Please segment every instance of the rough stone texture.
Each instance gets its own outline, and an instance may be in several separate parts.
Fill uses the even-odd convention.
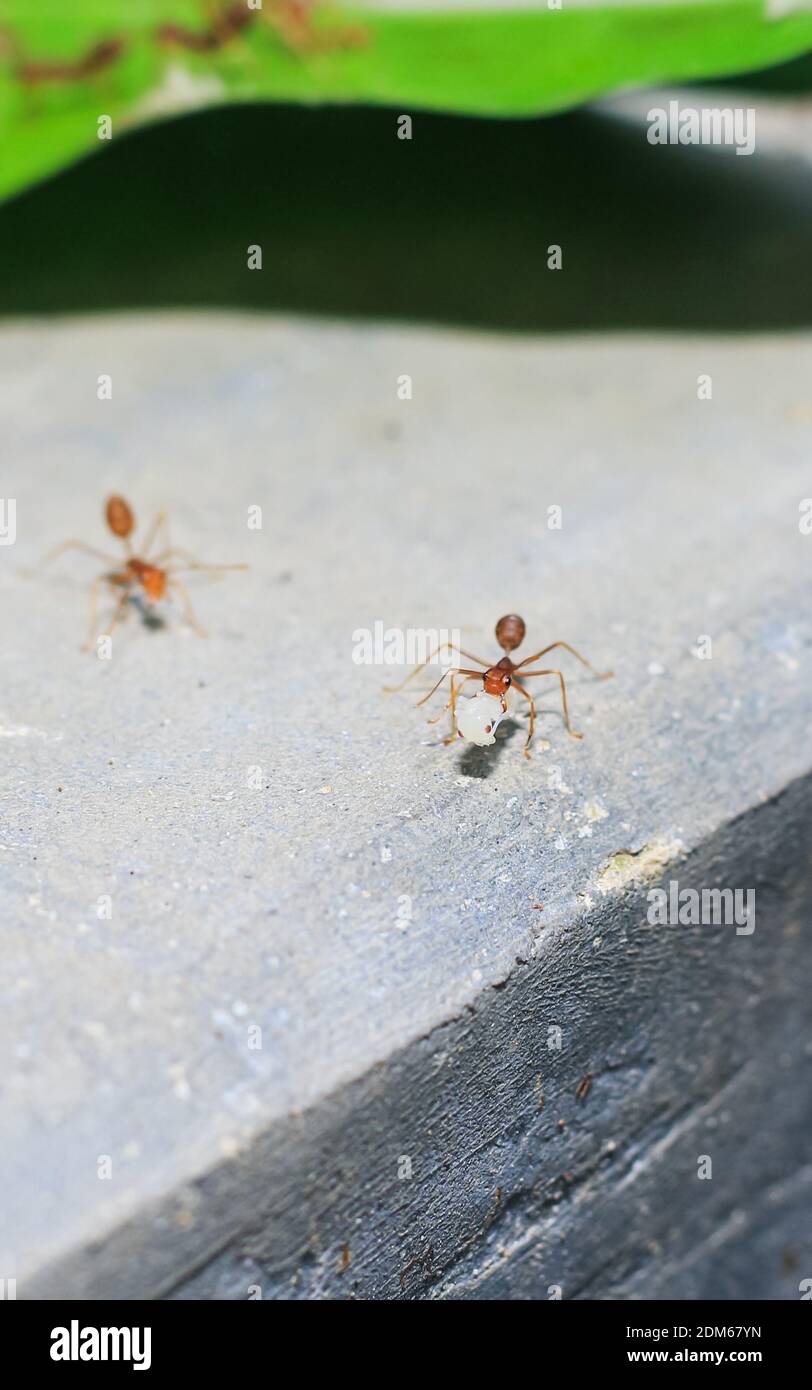
[[[26,1296],[238,1297],[256,1283],[266,1297],[544,1297],[554,1283],[568,1296],[792,1297],[812,1267],[809,1148],[810,685],[809,538],[799,531],[799,502],[811,495],[808,339],[525,339],[192,315],[6,327],[1,334],[3,494],[17,498],[17,544],[0,549],[2,796],[3,1270]],[[527,653],[563,636],[617,676],[599,685],[564,656],[581,744],[566,738],[554,689],[542,683],[542,738],[531,763],[521,757],[523,714],[491,751],[444,746],[409,698],[380,695],[389,672],[352,663],[352,631],[374,624],[464,628],[464,645],[489,657],[495,618],[517,608],[528,621]],[[44,550],[70,534],[104,547],[100,500],[121,489],[142,516],[167,507],[176,541],[207,558],[251,562],[251,571],[194,589],[206,642],[170,622],[150,632],[132,612],[107,663],[81,653],[91,558],[67,555],[42,576],[28,573]],[[684,885],[757,889],[756,929],[647,926],[645,884],[664,872]],[[96,400],[98,374],[113,374],[113,401]],[[713,401],[697,400],[698,374],[713,375]],[[698,1155],[713,1156],[713,1180],[697,1181]],[[700,634],[713,637],[711,661],[692,653]],[[413,900],[407,930],[396,923],[402,894]],[[263,530],[246,529],[250,505],[263,506]],[[395,395],[401,373],[415,382],[411,402]],[[563,530],[546,527],[551,504],[563,507]],[[99,1156],[112,1158],[112,1180],[97,1177]],[[112,896],[112,920],[96,916],[103,894]],[[552,1026],[564,1030],[560,1052],[547,1047]]]

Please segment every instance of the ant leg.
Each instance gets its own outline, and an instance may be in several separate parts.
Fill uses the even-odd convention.
[[[269,9],[261,11],[261,16],[287,48],[299,56],[314,48],[314,36],[310,14],[311,6],[307,0],[271,0]]]
[[[426,703],[439,687],[443,680],[449,675],[454,676],[454,675],[475,676],[481,679],[483,673],[478,671],[474,671],[463,668],[449,668],[449,670],[445,671],[429,692],[417,702],[416,707],[420,707],[422,704]]]
[[[595,673],[598,679],[602,680],[612,677],[614,673],[610,670],[602,673],[598,672],[594,666],[571,645],[563,641],[557,641],[521,661],[515,669],[519,670],[553,650],[560,647],[565,649],[573,655],[583,664]]]
[[[69,539],[61,543],[46,554],[43,558],[38,568],[42,569],[61,554],[69,550],[78,550],[95,557],[116,568],[120,565],[120,559],[116,557],[112,558],[100,551],[78,540]]]
[[[332,49],[363,46],[368,42],[367,32],[360,26],[347,26],[318,29],[313,24],[313,0],[270,0],[269,8],[260,12],[265,21],[275,32],[285,46],[298,56]]]
[[[184,548],[175,546],[171,546],[161,551],[151,559],[151,563],[158,565],[163,566],[165,561],[174,556],[182,557],[194,563],[198,563],[197,559],[191,552]]]
[[[451,735],[443,741],[445,745],[454,744],[458,735],[456,711],[456,701],[457,697],[460,693],[465,682],[472,677],[468,675],[464,675],[456,687],[452,677],[451,684],[450,711],[451,711]]]
[[[455,741],[457,734],[456,707],[456,703],[457,687],[452,676],[450,686],[451,735],[442,742],[447,745]],[[468,677],[463,677],[460,683],[460,689],[464,681]]]
[[[163,529],[165,542],[168,546],[170,539],[169,534],[168,519],[165,512],[159,511],[154,517],[139,548],[145,561],[147,559],[151,548],[159,534]],[[159,556],[154,563],[160,563]]]
[[[251,567],[246,563],[228,564],[212,564],[200,561],[191,556],[191,552],[186,551],[181,548],[174,547],[168,551],[163,552],[152,562],[163,566],[166,559],[174,555],[185,555],[189,557],[184,563],[168,570],[169,574],[175,574],[181,571],[195,571],[218,572],[242,570],[247,570]]]
[[[200,637],[206,637],[207,633],[200,625],[194,613],[190,597],[185,585],[180,580],[172,578],[169,582],[169,587],[177,590],[181,597],[184,611],[184,617],[186,621]]]
[[[547,675],[551,674],[557,676],[560,682],[564,719],[567,730],[571,737],[578,739],[582,739],[584,735],[572,729],[569,713],[565,680],[562,671],[554,669],[546,669],[544,670],[528,671],[523,673],[524,678]],[[514,674],[513,684],[522,689]]]
[[[83,645],[82,650],[90,652],[93,648],[98,616],[98,597],[101,584],[110,582],[106,575],[99,575],[92,581],[89,592],[89,618],[88,633],[86,641]]]
[[[83,645],[82,650],[88,651],[92,649],[97,620],[98,600],[98,594],[100,585],[103,577],[99,576],[92,581],[89,593],[89,608],[90,612],[87,639]]]
[[[433,725],[439,722],[442,718],[446,710],[450,709],[452,713],[452,733],[450,738],[443,741],[446,743],[450,743],[454,741],[456,737],[456,700],[460,693],[466,681],[474,677],[469,676],[463,676],[459,683],[455,688],[453,677],[451,683],[451,698],[448,704],[441,710],[440,714],[433,719],[427,721],[428,724]]]
[[[421,663],[396,687],[383,687],[385,693],[397,693],[421,671],[427,666],[433,662],[435,657],[441,652],[446,650],[450,651],[459,650],[461,655],[476,661],[487,670],[490,664],[461,648],[456,648],[448,642],[437,647],[425,661]]]
[[[524,756],[529,759],[531,756],[528,750],[533,738],[535,722],[535,703],[533,698],[514,676],[512,684],[522,695],[528,702],[530,706],[530,721],[529,730],[523,752]]]
[[[366,46],[370,36],[362,26],[340,24],[340,17],[329,4],[323,7],[325,18],[330,21],[339,20],[325,28],[316,28],[313,23],[314,0],[272,0],[272,10],[275,5],[280,18],[276,21],[272,12],[268,14],[268,21],[277,31],[284,42],[299,52],[315,52]]]
[[[442,707],[439,714],[433,718],[426,721],[428,725],[435,725],[441,721],[445,712],[452,707],[452,702],[454,699],[454,679],[453,675],[450,684],[450,691],[451,697],[449,702]]]
[[[110,637],[116,625],[123,615],[125,611],[130,597],[129,587],[121,594],[108,626],[100,636]],[[92,650],[92,635],[85,649]]]

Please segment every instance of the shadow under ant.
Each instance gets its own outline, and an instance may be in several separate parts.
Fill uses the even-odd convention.
[[[497,762],[516,733],[526,734],[526,726],[513,716],[509,715],[500,722],[495,734],[495,745],[481,746],[468,742],[458,762],[458,770],[464,776],[486,780],[495,771]],[[551,717],[558,716],[558,710],[539,708],[538,713],[539,721],[545,715]],[[536,751],[541,752],[546,751],[551,746],[544,740]]]
[[[517,732],[527,733],[525,729],[512,716],[502,720],[495,734],[496,743],[488,747],[480,746],[472,743],[467,745],[458,763],[458,769],[463,776],[485,780],[495,772],[497,762],[507,745]]]
[[[130,606],[136,611],[144,628],[151,631],[161,631],[166,629],[168,625],[165,616],[155,611],[154,605],[149,604],[139,595],[131,595],[129,599]]]

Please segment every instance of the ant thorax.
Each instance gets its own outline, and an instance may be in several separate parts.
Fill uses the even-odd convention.
[[[457,705],[457,726],[462,737],[480,746],[488,746],[495,743],[495,730],[508,711],[505,699],[488,694],[483,690],[473,697],[461,699]]]

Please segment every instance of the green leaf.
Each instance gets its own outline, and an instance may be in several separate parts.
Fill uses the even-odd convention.
[[[250,101],[355,102],[390,104],[407,114],[423,109],[501,116],[534,115],[567,108],[622,86],[708,78],[770,66],[812,49],[812,14],[799,12],[771,21],[761,0],[593,8],[516,10],[389,11],[316,9],[313,29],[318,41],[296,51],[270,26],[288,0],[269,0],[242,33],[207,54],[156,41],[157,27],[171,23],[200,34],[207,28],[203,5],[187,0],[1,0],[4,54],[0,62],[0,195],[8,195],[99,146],[99,116],[110,116],[114,137],[142,123],[196,107]],[[94,74],[69,73],[101,39],[126,39],[124,53]],[[62,80],[29,81],[25,63],[68,64]],[[346,46],[347,29],[362,30],[364,43]]]

